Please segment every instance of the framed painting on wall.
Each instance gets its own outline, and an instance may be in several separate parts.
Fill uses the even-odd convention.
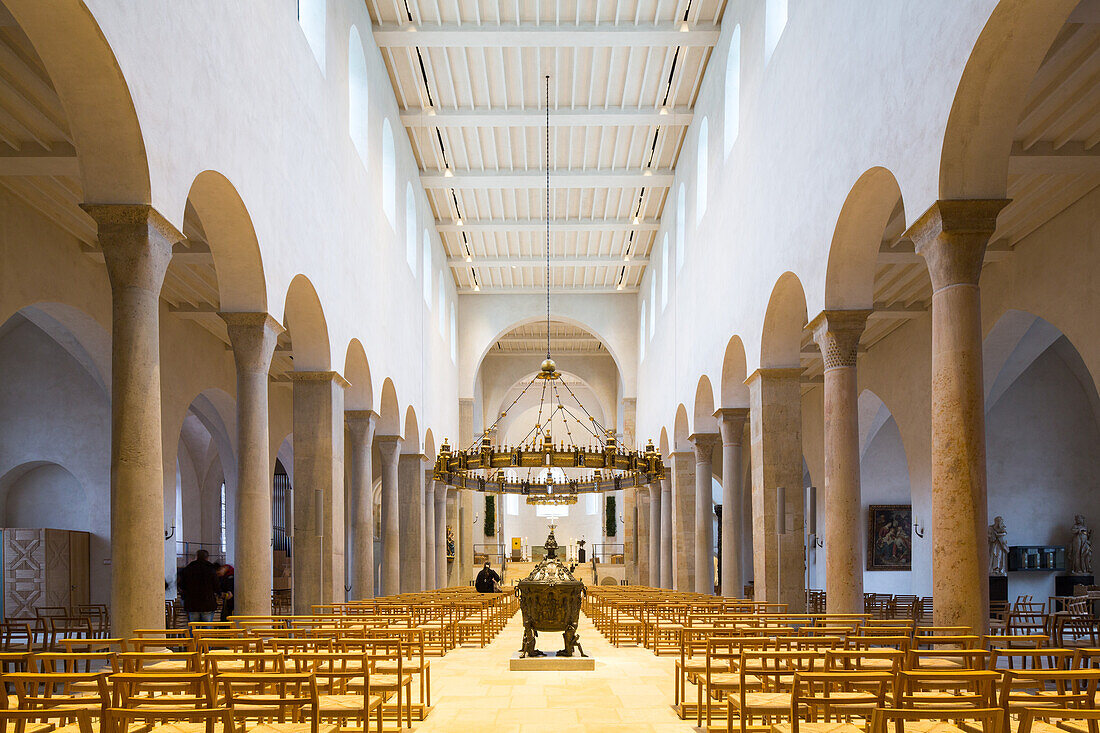
[[[911,570],[912,560],[912,505],[869,505],[868,510],[867,570],[902,571]]]

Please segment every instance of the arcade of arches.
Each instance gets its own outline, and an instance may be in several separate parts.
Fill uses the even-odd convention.
[[[200,548],[234,567],[237,614],[308,613],[315,605],[469,585],[484,558],[503,571],[506,586],[528,571],[555,513],[559,542],[585,582],[694,592],[856,613],[879,594],[927,598],[936,624],[988,629],[991,580],[987,526],[1003,516],[1009,547],[1069,547],[1076,514],[1100,527],[1100,1],[1090,0],[927,0],[918,4],[752,0],[522,3],[483,19],[477,3],[298,0],[250,11],[241,3],[203,3],[202,12],[165,0],[0,0],[0,520],[7,549],[19,529],[68,531],[74,539],[71,598],[15,585],[15,570],[4,566],[4,616],[33,615],[36,606],[104,605],[115,637],[163,625],[181,567]],[[495,437],[519,443],[540,414],[523,388],[550,346],[564,378],[595,418],[632,450],[652,439],[669,470],[658,486],[584,498],[562,511],[453,489],[432,478],[438,447],[470,445],[505,411]],[[1019,572],[1010,557],[1006,598],[1058,596],[1071,568]],[[551,75],[551,151],[543,149],[544,75]],[[899,537],[869,524],[893,506]],[[550,267],[542,262],[546,216],[551,222]],[[544,160],[551,164],[549,210],[544,208]]]

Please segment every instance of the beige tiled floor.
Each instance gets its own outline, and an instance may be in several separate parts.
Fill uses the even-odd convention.
[[[477,732],[560,733],[594,732],[605,733],[678,733],[695,730],[689,721],[680,721],[672,710],[673,657],[656,658],[648,649],[629,647],[614,649],[582,615],[580,631],[584,651],[597,659],[594,672],[510,672],[507,660],[521,646],[522,626],[518,613],[496,640],[484,649],[468,648],[454,650],[441,659],[432,660],[432,687],[434,708],[424,722],[414,725],[417,733],[444,731],[451,733]],[[541,634],[539,647],[547,650],[561,648],[561,634]]]

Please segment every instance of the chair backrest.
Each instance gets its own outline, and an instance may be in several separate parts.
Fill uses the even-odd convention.
[[[999,673],[988,670],[904,670],[898,673],[894,697],[895,706],[902,708],[927,707],[934,708],[951,706],[977,708],[991,708],[996,706],[996,686],[1000,679]]]
[[[908,651],[905,664],[906,668],[915,670],[924,669],[945,669],[982,670],[988,668],[988,660],[991,653],[983,649],[971,648],[969,649],[912,649]]]
[[[56,729],[61,729],[71,720],[75,720],[79,733],[93,733],[90,711],[86,710],[61,708],[32,710],[10,709],[0,704],[0,733],[7,733],[9,722],[16,724],[14,730],[21,732],[27,729],[27,723],[47,723],[56,720],[51,726]]]
[[[336,652],[291,653],[288,657],[288,663],[294,672],[312,674],[317,681],[318,688],[328,694],[347,694],[351,680],[362,678],[365,691],[369,696],[371,664],[370,657],[365,651],[350,651]]]
[[[213,707],[215,700],[213,687],[209,676],[201,671],[166,673],[124,672],[110,676],[115,700],[119,707],[133,709],[141,707],[163,709],[178,706]]]
[[[49,653],[38,653],[28,657],[28,671],[36,673],[61,673],[65,674],[106,672],[114,674],[120,671],[117,653],[107,652]]]
[[[979,725],[969,725],[962,730],[976,730],[980,725],[981,733],[1000,733],[1003,711],[996,707],[980,708],[962,708],[952,707],[930,708],[908,708],[904,709],[879,707],[872,712],[868,733],[891,733],[904,731],[904,722],[913,721],[922,724],[915,727],[919,730],[935,730],[934,726],[927,725],[931,722],[950,722],[955,725],[945,728],[949,730],[961,730],[957,727],[963,720]]]
[[[824,667],[826,671],[834,671],[847,670],[888,672],[895,675],[901,668],[905,658],[904,652],[894,649],[832,649],[825,652],[825,662]]]
[[[27,672],[4,675],[3,680],[15,694],[20,709],[46,709],[65,706],[86,708],[98,698],[98,705],[101,710],[106,708],[110,702],[105,673],[39,673]]]
[[[198,705],[194,706],[180,704],[160,709],[147,707],[134,709],[118,708],[108,708],[103,718],[102,733],[125,733],[131,730],[140,730],[163,726],[164,730],[180,729],[185,730],[191,729],[211,731],[215,730],[215,724],[221,724],[223,733],[229,733],[236,730],[230,708]],[[192,725],[187,727],[171,725],[177,723],[186,723]]]
[[[263,651],[255,652],[240,652],[224,650],[215,650],[208,653],[204,657],[209,671],[216,676],[223,673],[282,673],[286,672],[285,655],[280,652]]]
[[[310,673],[285,673],[247,674],[228,673],[218,676],[218,682],[222,687],[226,702],[233,715],[234,723],[243,727],[246,718],[257,718],[272,719],[278,722],[309,722],[311,733],[318,733],[318,719],[319,697],[316,678]]]
[[[798,733],[800,721],[804,718],[809,722],[830,721],[849,721],[853,716],[866,717],[870,711],[885,704],[886,698],[895,676],[887,672],[835,672],[795,672],[793,679],[791,697],[791,733]]]
[[[1076,708],[1081,707],[1092,707],[1095,699],[1100,670],[1036,669],[1026,670],[1004,670],[1001,686],[1001,705],[1006,711],[1036,705]]]
[[[123,672],[132,673],[138,673],[160,671],[181,671],[198,672],[202,671],[201,655],[197,652],[123,652],[118,654],[119,662]]]
[[[894,649],[904,653],[909,650],[911,643],[911,637],[907,635],[852,635],[846,639],[848,649],[861,650],[884,649]]]
[[[1090,733],[1100,733],[1100,709],[1033,707],[1020,710],[1018,733],[1031,733],[1033,725],[1036,721],[1045,721],[1053,729],[1055,721],[1066,729],[1079,730],[1084,727]],[[1074,721],[1084,723],[1084,726],[1073,726]]]
[[[190,652],[195,650],[195,640],[188,637],[154,637],[148,636],[131,638],[123,640],[123,649],[128,652],[137,652],[156,651],[168,649]]]
[[[792,675],[797,672],[809,672],[820,670],[824,665],[824,656],[815,651],[792,650],[782,651],[765,651],[742,649],[739,669],[741,689],[745,691],[751,684],[751,678],[755,677],[760,681],[765,691],[771,692],[787,690],[793,680]]]

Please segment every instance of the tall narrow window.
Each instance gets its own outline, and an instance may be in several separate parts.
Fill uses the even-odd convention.
[[[669,261],[669,250],[668,235],[666,233],[663,239],[661,254],[661,310],[663,314],[668,302],[668,285],[670,264]]]
[[[425,302],[430,310],[432,303],[432,254],[430,238],[426,229],[423,234],[423,295]]]
[[[384,118],[382,127],[382,201],[384,214],[391,227],[396,231],[396,168],[394,140],[389,120]]]
[[[686,237],[686,194],[684,185],[680,184],[677,195],[676,218],[676,245],[675,249],[676,265],[676,272],[679,273],[685,261]]]
[[[349,134],[362,162],[367,166],[368,154],[368,139],[367,135],[368,115],[368,93],[367,70],[362,41],[358,29],[353,25],[349,39],[348,67]]]
[[[512,516],[519,516],[519,494],[506,494],[505,498],[506,514]]]
[[[739,23],[734,29],[731,36],[727,59],[725,74],[724,107],[724,132],[725,154],[729,154],[739,134],[739,106],[740,84],[741,29]]]
[[[226,553],[226,492],[225,483],[222,481],[219,491],[219,541],[220,549],[223,555]]]
[[[450,306],[450,352],[452,363],[457,364],[457,335],[456,312],[455,306],[452,302]]]
[[[325,44],[326,22],[326,0],[298,0],[297,7],[298,20],[307,41],[323,74],[325,70]]]
[[[697,177],[696,194],[696,223],[701,222],[708,203],[708,175],[709,153],[709,137],[708,120],[705,116],[701,121],[699,135],[697,143],[697,168],[696,173]]]
[[[417,267],[417,214],[416,201],[412,185],[408,182],[406,190],[406,233],[406,254],[407,264],[415,278]]]
[[[446,301],[446,296],[445,283],[443,277],[443,272],[441,268],[437,273],[438,291],[437,304],[438,324],[438,328],[441,338],[445,337],[446,309],[445,305]]]
[[[645,358],[646,336],[646,315],[647,305],[644,300],[642,301],[639,322],[640,322],[639,335],[639,362],[643,362]]]
[[[651,340],[655,333],[656,313],[656,273],[650,278],[649,317],[649,337]]]
[[[765,65],[769,62],[784,30],[788,19],[788,0],[766,0],[765,13]]]

